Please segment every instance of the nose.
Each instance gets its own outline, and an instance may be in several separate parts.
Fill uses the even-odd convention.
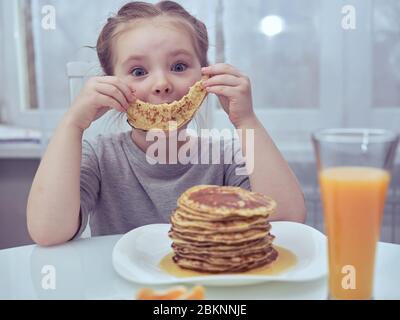
[[[159,75],[157,78],[157,82],[155,83],[153,92],[157,95],[169,94],[172,90],[172,86],[170,82],[165,75]]]
[[[164,93],[168,93],[170,92],[170,88],[168,87],[161,89],[157,89],[156,88],[155,93],[159,94]]]

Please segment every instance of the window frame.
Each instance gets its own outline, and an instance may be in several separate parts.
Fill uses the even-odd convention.
[[[328,1],[323,1],[320,3],[321,9],[320,42],[319,57],[320,73],[319,108],[315,109],[307,109],[273,108],[267,109],[255,108],[255,112],[262,123],[274,139],[281,151],[289,157],[308,161],[312,161],[312,149],[310,136],[313,131],[324,127],[338,127],[342,126],[344,116],[343,87],[343,64],[342,31],[340,27],[340,22],[342,18],[341,11],[342,4],[338,2]],[[230,122],[225,112],[220,108],[214,108],[213,113],[214,125],[218,128],[226,128],[230,127]],[[338,46],[331,46],[332,41]],[[326,34],[331,35],[326,38]],[[257,103],[253,100],[253,104]]]
[[[2,15],[2,20],[4,24],[4,44],[8,44],[7,47],[8,50],[4,50],[4,74],[8,75],[4,92],[4,97],[6,113],[5,122],[9,124],[29,128],[40,130],[46,134],[54,130],[57,124],[62,117],[66,110],[65,109],[43,110],[40,103],[40,90],[37,90],[38,100],[38,109],[34,109],[29,105],[28,86],[28,77],[26,77],[27,63],[27,52],[25,44],[25,34],[23,26],[23,0],[16,0],[12,1],[0,1],[0,11]]]
[[[374,0],[363,0],[362,5],[365,6],[365,10],[357,10],[357,28],[354,30],[345,31],[343,40],[344,44],[344,60],[345,64],[344,69],[346,73],[344,79],[345,83],[344,102],[344,106],[346,110],[343,125],[347,127],[357,127],[361,126],[376,127],[392,130],[399,132],[400,114],[400,105],[375,108],[373,105],[373,36],[373,20]],[[360,1],[352,0],[353,4],[356,9]],[[364,68],[365,65],[371,65],[371,68]],[[365,93],[361,96],[358,92]],[[359,117],[362,113],[362,118]]]

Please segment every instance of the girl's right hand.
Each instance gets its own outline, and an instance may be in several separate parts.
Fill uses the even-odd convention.
[[[70,121],[79,128],[84,131],[90,126],[92,122],[98,119],[110,110],[114,109],[120,112],[126,112],[130,104],[134,102],[136,98],[133,92],[134,89],[115,76],[91,77],[84,85],[81,91],[71,106],[69,112]]]

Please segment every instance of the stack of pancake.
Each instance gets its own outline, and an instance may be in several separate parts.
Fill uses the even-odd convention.
[[[174,251],[173,261],[180,267],[206,273],[218,273],[243,272],[270,264],[279,257],[277,251],[273,248],[272,243],[274,236],[270,234],[271,226],[267,219],[276,210],[276,202],[268,197],[236,187],[208,186],[196,186],[184,192],[178,200],[178,207],[171,216],[171,228],[169,235],[173,242],[172,247]]]

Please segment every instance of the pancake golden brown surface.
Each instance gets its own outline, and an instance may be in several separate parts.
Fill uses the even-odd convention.
[[[198,81],[195,85],[190,88],[189,93],[180,100],[169,104],[166,103],[157,105],[147,103],[138,99],[127,109],[128,123],[134,128],[146,131],[154,129],[159,129],[165,131],[174,130],[180,128],[193,119],[193,118],[203,102],[207,95],[207,91],[203,87],[201,83],[203,81]],[[176,127],[170,127],[170,122],[176,123]]]
[[[178,200],[178,205],[195,216],[198,212],[200,217],[209,216],[213,220],[220,218],[250,217],[258,216],[267,217],[276,209],[276,202],[272,199],[264,195],[246,190],[238,187],[220,186],[195,186],[186,191]]]
[[[270,232],[271,226],[267,219],[276,209],[276,202],[272,199],[261,194],[255,193],[238,187],[218,186],[209,186],[205,185],[192,187],[183,193],[177,202],[178,208],[171,214],[171,228],[168,234],[173,241],[172,247],[174,251],[173,261],[182,268],[209,273],[220,273],[243,272],[269,264],[276,260],[279,253],[273,248],[272,244],[274,237]]]

